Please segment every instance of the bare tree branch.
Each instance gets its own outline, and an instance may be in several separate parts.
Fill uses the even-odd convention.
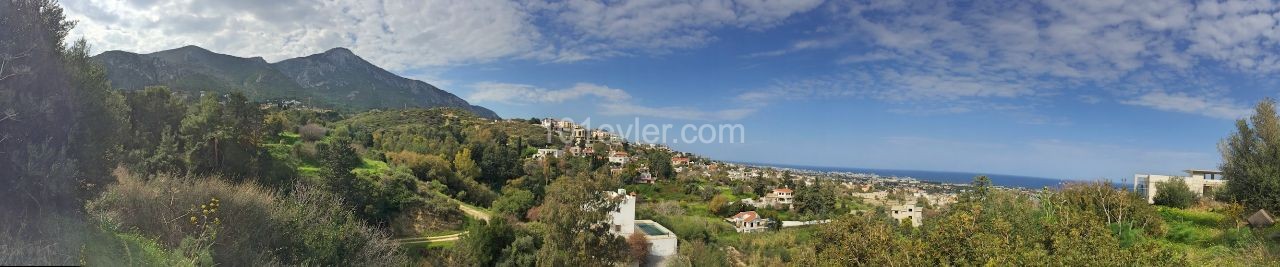
[[[19,74],[18,72],[14,72],[4,75],[5,70],[6,71],[10,61],[24,58],[28,56],[31,50],[29,47],[27,51],[14,55],[5,54],[0,56],[0,57],[4,57],[0,61],[0,82],[8,78],[15,76]]]

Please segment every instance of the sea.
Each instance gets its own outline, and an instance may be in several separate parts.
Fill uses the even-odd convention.
[[[913,178],[917,180],[943,183],[962,184],[967,184],[972,182],[974,178],[980,175],[985,175],[991,179],[993,184],[1006,187],[1018,187],[1031,189],[1056,188],[1066,182],[1075,182],[1058,179],[1026,176],[982,173],[935,171],[882,169],[841,167],[830,167],[759,163],[739,163],[747,165],[764,166],[807,170],[825,172],[839,172],[873,174],[885,177]]]

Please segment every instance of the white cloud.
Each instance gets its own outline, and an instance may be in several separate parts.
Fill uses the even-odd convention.
[[[754,113],[756,108],[743,107],[709,111],[694,107],[678,106],[654,107],[637,104],[630,94],[624,90],[590,83],[578,83],[569,88],[559,89],[547,89],[531,85],[493,82],[482,82],[471,85],[473,92],[466,99],[476,103],[493,102],[511,104],[554,104],[580,100],[592,103],[599,108],[599,112],[604,115],[617,116],[640,116],[687,120],[738,120]]]
[[[712,111],[705,111],[700,109],[689,107],[654,107],[642,106],[630,103],[604,103],[600,105],[602,114],[616,116],[643,116],[687,120],[700,120],[705,121],[728,120],[738,120],[754,113],[756,108],[737,108]]]
[[[739,96],[739,100],[751,101],[842,96],[866,97],[897,102],[941,102],[963,100],[990,100],[1055,97],[1065,90],[1103,90],[1078,93],[1131,96],[1134,85],[1153,73],[1177,81],[1199,81],[1202,67],[1243,75],[1269,75],[1280,71],[1280,1],[1193,1],[1159,0],[1153,1],[993,1],[966,2],[930,1],[853,1],[834,3],[827,8],[834,16],[829,24],[816,27],[806,38],[779,49],[755,53],[746,56],[776,56],[818,48],[851,48],[847,54],[832,61],[843,66],[836,74],[808,78],[803,81],[786,81]],[[1222,104],[1197,109],[1193,112],[1226,119],[1235,111]],[[1229,97],[1229,88],[1224,88],[1217,96]],[[1087,103],[1097,103],[1097,98],[1080,98]],[[1184,111],[1165,107],[1160,110]]]
[[[1129,100],[1123,101],[1124,104],[1147,107],[1159,110],[1170,111],[1202,115],[1216,118],[1229,119],[1236,119],[1248,116],[1252,111],[1247,107],[1236,104],[1227,99],[1210,96],[1195,96],[1180,92],[1168,93],[1161,91],[1153,91]]]
[[[398,71],[427,66],[438,66],[492,60],[532,50],[539,46],[539,32],[530,23],[531,17],[517,6],[502,0],[359,1],[288,0],[284,1],[179,1],[175,0],[137,1],[84,0],[67,3],[65,7],[70,18],[81,21],[70,36],[83,36],[99,50],[124,50],[138,52],[149,52],[189,45],[197,45],[216,51],[243,56],[261,56],[272,61],[320,52],[335,47],[347,47],[379,66]]]
[[[467,99],[476,102],[528,103],[558,103],[590,96],[609,102],[617,102],[629,100],[632,96],[623,90],[589,83],[579,83],[569,88],[554,90],[536,87],[531,85],[489,82],[482,82],[472,85],[473,92]]]
[[[795,14],[816,8],[822,0],[780,1],[767,0],[643,1],[610,2],[580,1],[553,2],[498,0],[434,0],[416,1],[290,0],[268,1],[239,0],[217,1],[157,0],[75,0],[64,3],[69,18],[80,21],[70,36],[87,38],[98,50],[122,50],[145,53],[191,45],[240,56],[261,56],[272,61],[320,52],[335,47],[347,47],[379,66],[398,71],[428,67],[456,65],[510,58],[527,58],[555,62],[562,62],[666,51],[700,46],[715,40],[712,30],[728,27],[756,29],[770,27]]]
[[[699,47],[716,40],[711,34],[712,30],[728,27],[754,29],[762,29],[774,26],[791,16],[811,10],[822,4],[824,0],[675,0],[619,1],[571,0],[567,1],[534,1],[526,4],[529,9],[548,16],[553,23],[552,28],[560,27],[561,31],[547,31],[546,34],[558,44],[558,51],[546,51],[543,56],[563,61],[631,54],[635,51],[651,53],[662,53],[675,49]]]

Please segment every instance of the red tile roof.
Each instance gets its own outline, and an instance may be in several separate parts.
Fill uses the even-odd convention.
[[[744,212],[740,212],[731,217],[731,218],[736,219],[740,221],[746,222],[753,221],[759,217],[757,213],[754,211],[746,211]]]
[[[777,188],[779,189],[774,189],[773,192],[782,193],[792,193],[793,191],[792,189],[786,188]]]

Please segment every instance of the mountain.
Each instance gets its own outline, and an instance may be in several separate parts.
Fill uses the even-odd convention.
[[[457,96],[427,83],[398,76],[366,61],[345,48],[335,48],[323,53],[271,63],[260,57],[245,58],[220,54],[195,46],[187,46],[148,54],[139,54],[121,51],[110,51],[94,56],[93,60],[103,65],[114,88],[134,90],[157,85],[168,86],[174,90],[195,93],[203,91],[225,93],[238,90],[257,100],[293,99],[321,106],[329,106],[340,109],[361,110],[380,108],[419,107],[452,107],[466,109],[486,118],[498,118],[496,113],[483,107],[472,105]]]
[[[276,69],[293,79],[297,84],[330,101],[339,101],[353,105],[367,107],[400,107],[404,106],[453,107],[461,107],[471,110],[481,117],[497,117],[493,112],[481,107],[471,105],[461,98],[427,83],[398,76],[364,60],[346,48],[334,48],[323,53],[297,58],[289,59],[273,64]]]

